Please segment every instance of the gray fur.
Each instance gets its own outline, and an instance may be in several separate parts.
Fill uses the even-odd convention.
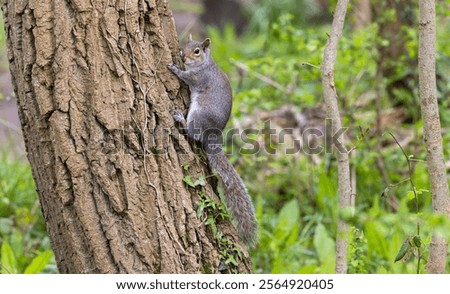
[[[181,70],[175,64],[167,65],[169,69],[189,86],[191,94],[191,102],[186,121],[183,114],[178,111],[174,112],[174,119],[187,128],[187,136],[202,143],[202,147],[207,155],[210,165],[222,178],[226,203],[236,222],[236,228],[242,240],[249,246],[254,246],[257,238],[257,225],[251,200],[242,180],[228,160],[222,150],[221,141],[222,132],[229,120],[232,104],[232,92],[230,83],[225,73],[219,69],[211,56],[209,46],[210,40],[206,39],[202,42],[189,40],[181,52],[181,57],[186,66],[186,70]]]

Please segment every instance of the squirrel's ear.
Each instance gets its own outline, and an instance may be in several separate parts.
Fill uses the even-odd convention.
[[[211,43],[211,40],[208,38],[206,38],[202,43],[202,48],[204,49],[208,48]]]
[[[189,34],[188,40],[191,41],[192,41],[192,34]]]

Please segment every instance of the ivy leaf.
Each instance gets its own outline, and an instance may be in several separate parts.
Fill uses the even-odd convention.
[[[230,263],[235,266],[238,266],[238,264],[236,260],[232,254],[229,254],[227,260],[225,262],[226,264],[230,264]]]
[[[206,184],[206,178],[204,176],[200,176],[193,184],[194,184],[194,187],[201,185],[199,186],[205,186]]]
[[[215,221],[212,217],[208,217],[207,222],[206,220],[205,225],[209,225],[211,228],[214,236],[216,236],[217,232],[217,228],[215,222]]]
[[[182,168],[186,171],[189,169],[190,165],[189,163],[184,163],[183,165],[182,163]]]
[[[188,186],[195,188],[195,185],[192,179],[189,175],[188,175],[184,177],[183,180]]]
[[[241,259],[243,258],[241,249],[238,247],[234,247],[234,250],[239,258]]]
[[[205,207],[204,202],[202,201],[198,201],[196,202],[197,206],[197,217],[200,219],[202,217]]]
[[[198,186],[205,186],[206,184],[206,179],[204,176],[200,176],[199,178],[194,181],[191,177],[191,176],[188,175],[184,177],[183,180],[187,185],[193,188],[195,188]]]

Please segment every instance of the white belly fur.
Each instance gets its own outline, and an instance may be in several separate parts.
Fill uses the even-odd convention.
[[[187,120],[188,125],[191,121],[193,117],[193,115],[196,111],[200,109],[200,106],[198,102],[198,94],[196,94],[192,93],[191,98],[191,102],[188,113]]]

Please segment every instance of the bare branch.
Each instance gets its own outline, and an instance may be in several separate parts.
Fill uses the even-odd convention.
[[[232,65],[233,64],[239,69],[246,72],[253,74],[255,77],[269,85],[287,94],[290,94],[290,90],[285,87],[277,82],[273,80],[269,77],[259,73],[255,71],[251,71],[247,65],[243,63],[233,60],[231,60]]]

